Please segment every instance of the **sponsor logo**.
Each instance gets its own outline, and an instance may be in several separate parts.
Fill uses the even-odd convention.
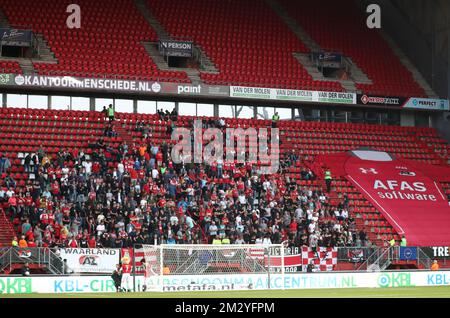
[[[161,90],[161,85],[157,82],[156,82],[152,84],[152,89],[155,93],[159,93]]]
[[[17,255],[21,258],[27,258],[31,257],[32,254],[30,250],[22,250],[24,251],[19,251],[19,255]]]
[[[21,86],[22,85],[25,83],[25,77],[21,75],[19,75],[15,77],[15,82],[16,84]]]
[[[378,174],[377,170],[374,168],[366,169],[364,168],[360,168],[358,169],[362,172],[360,173],[366,174],[370,173],[374,174]]]
[[[11,75],[9,74],[0,74],[0,85],[3,85],[8,84]]]
[[[444,110],[449,109],[447,100],[439,99],[416,98],[415,98],[410,98],[404,107],[408,108],[429,109],[440,110]]]
[[[0,278],[0,294],[28,294],[32,292],[32,279],[30,278],[11,278],[8,277],[4,278]]]
[[[381,274],[378,278],[377,282],[379,287],[383,288],[392,287],[405,287],[416,286],[411,283],[411,274],[409,273],[384,273],[386,274]]]
[[[367,104],[375,104],[394,105],[398,105],[400,104],[400,100],[399,98],[389,97],[379,97],[363,95],[361,98],[361,102],[366,105]]]
[[[449,248],[450,247],[432,247],[433,253],[433,257],[450,257]]]
[[[82,265],[98,266],[100,258],[98,256],[92,255],[84,255],[79,258],[79,264]]]
[[[177,94],[192,93],[196,94],[200,94],[201,92],[201,85],[195,86],[191,86],[185,85],[187,86],[179,85],[177,89]]]
[[[404,176],[416,176],[416,173],[411,171],[401,171],[400,170],[399,175]]]
[[[2,39],[3,40],[7,40],[14,39],[22,37],[22,36],[26,34],[20,30],[16,29],[10,29],[8,34],[8,31],[3,32]]]

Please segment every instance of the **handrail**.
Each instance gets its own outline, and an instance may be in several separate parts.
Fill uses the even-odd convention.
[[[374,265],[378,265],[379,269],[377,270],[382,270],[380,266],[380,261],[387,253],[388,255],[388,259],[390,263],[390,258],[391,254],[390,252],[392,247],[388,247],[390,248],[376,248],[376,249],[372,254],[368,256],[367,260],[360,264],[356,270],[357,271],[367,269],[365,270],[369,271],[371,266]],[[383,266],[385,265],[384,263]]]

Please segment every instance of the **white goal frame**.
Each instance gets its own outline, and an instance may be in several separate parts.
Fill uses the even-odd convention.
[[[144,252],[146,275],[138,274],[133,270],[133,286],[135,291],[143,291],[142,287],[145,285],[145,290],[158,292],[171,291],[175,288],[166,282],[173,278],[178,281],[182,281],[188,290],[205,290],[205,284],[196,284],[193,279],[187,283],[188,278],[194,278],[199,281],[203,278],[220,277],[233,277],[237,275],[260,275],[267,279],[267,289],[272,289],[271,282],[271,275],[276,274],[284,280],[285,270],[284,258],[285,254],[285,244],[241,244],[226,244],[222,245],[202,244],[175,244],[147,245],[143,244],[142,248]],[[232,285],[232,289],[249,290],[254,289],[250,284]],[[229,284],[214,284],[212,287],[224,290],[231,288]]]

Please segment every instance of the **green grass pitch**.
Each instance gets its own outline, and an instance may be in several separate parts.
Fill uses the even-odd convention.
[[[134,293],[78,293],[56,294],[22,294],[4,295],[0,294],[0,298],[175,298],[179,299],[190,298],[219,298],[223,299],[230,298],[450,298],[450,286],[440,286],[436,287],[418,287],[396,288],[381,289],[377,288],[336,289],[288,290],[284,290],[243,291],[223,292],[219,291],[215,292],[168,292],[164,293],[152,292],[142,293],[144,292]]]

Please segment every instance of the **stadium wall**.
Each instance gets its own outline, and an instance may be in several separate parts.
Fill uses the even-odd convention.
[[[387,288],[425,286],[450,286],[450,271],[434,271],[396,272],[392,272],[335,273],[289,274],[274,274],[270,275],[270,289],[315,289],[338,288]],[[116,291],[112,279],[106,276],[69,276],[35,277],[0,277],[0,294],[62,293],[107,293]],[[244,289],[263,290],[269,289],[269,283],[268,276],[264,274],[237,274],[235,275],[176,275],[159,278],[150,278],[147,282],[147,286],[164,286],[163,291],[171,292],[176,291],[203,291],[226,290],[240,290]],[[143,277],[136,277],[136,288],[142,286]]]

